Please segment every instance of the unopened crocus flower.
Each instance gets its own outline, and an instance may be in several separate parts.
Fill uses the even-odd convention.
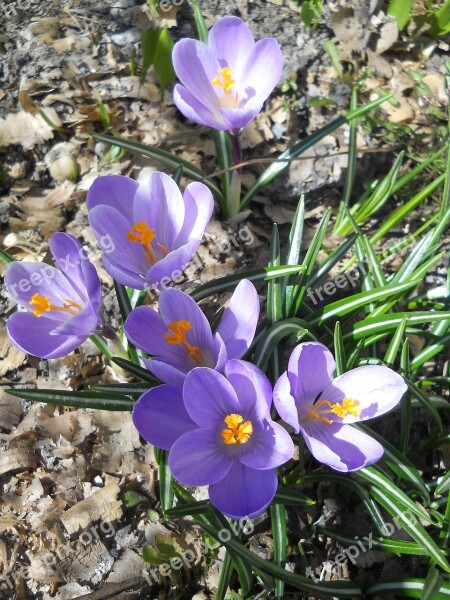
[[[174,91],[174,102],[183,115],[196,123],[220,130],[238,131],[255,118],[279,80],[283,66],[283,59],[279,45],[275,39],[267,38],[255,42],[251,32],[246,24],[238,17],[223,17],[210,30],[207,44],[193,39],[183,39],[176,44],[173,51],[173,65],[181,84],[176,85]]]
[[[242,280],[236,288],[214,334],[205,316],[194,300],[188,295],[174,288],[170,288],[162,292],[159,299],[159,313],[147,306],[142,306],[133,310],[128,317],[124,328],[127,337],[134,345],[151,355],[152,359],[144,361],[149,370],[163,382],[182,384],[187,373],[195,367],[207,367],[221,371],[227,360],[242,357],[253,340],[259,315],[259,299],[253,284],[247,280]]]
[[[197,251],[213,210],[213,196],[204,184],[196,182],[188,185],[182,195],[174,180],[164,173],[154,172],[140,184],[126,176],[103,176],[96,179],[88,192],[87,201],[90,222],[100,246],[104,248],[103,261],[106,271],[118,282],[136,289],[147,289],[158,286],[163,278],[177,279]],[[103,242],[105,238],[109,240],[107,250]]]
[[[277,488],[277,477],[275,469],[293,457],[293,442],[285,429],[271,419],[272,388],[266,376],[254,365],[241,360],[230,360],[225,365],[225,376],[209,368],[195,368],[187,376],[183,387],[171,384],[166,384],[153,388],[141,396],[133,409],[133,421],[140,434],[149,442],[162,449],[169,450],[169,465],[174,477],[184,484],[194,486],[209,486],[209,496],[212,504],[226,515],[233,518],[254,517],[262,513],[272,501]]]
[[[100,315],[101,305],[101,285],[95,268],[89,261],[80,242],[69,234],[55,233],[48,244],[58,268],[44,263],[14,262],[9,265],[5,274],[5,283],[9,292],[24,310],[12,314],[7,321],[7,332],[12,343],[24,352],[43,358],[59,358],[71,352],[103,325]]]
[[[309,449],[317,460],[339,471],[354,471],[376,462],[383,455],[383,447],[370,436],[351,426],[351,424],[381,415],[392,409],[399,402],[407,387],[402,377],[387,367],[374,365],[358,367],[334,379],[331,379],[336,366],[333,355],[324,345],[315,342],[299,344],[293,351],[290,357],[287,371],[277,381],[274,391],[274,404],[279,414],[284,421],[293,427],[296,433],[301,432]]]

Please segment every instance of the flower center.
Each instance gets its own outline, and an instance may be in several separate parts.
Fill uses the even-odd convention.
[[[132,243],[136,242],[141,244],[144,249],[144,254],[147,261],[152,265],[153,265],[159,260],[151,243],[155,240],[156,235],[155,230],[149,227],[145,220],[134,224],[131,229],[127,233],[127,240]],[[168,250],[164,245],[157,243],[156,245],[160,248],[163,253],[163,258],[168,254]]]
[[[69,299],[65,299],[65,303],[63,306],[59,306],[51,304],[49,298],[38,293],[35,293],[29,302],[29,305],[34,307],[32,311],[35,316],[40,317],[43,312],[57,311],[58,312],[65,312],[72,316],[73,316],[82,310],[82,306],[74,301]]]
[[[334,414],[341,418],[343,418],[349,414],[350,414],[356,417],[360,416],[363,409],[359,408],[360,402],[349,398],[343,398],[341,402],[337,402],[334,404],[327,400],[321,400],[311,407],[313,410],[308,411],[306,415],[306,420],[315,419],[326,423],[331,425],[334,421],[322,415],[329,414]]]
[[[224,443],[228,445],[233,444],[244,444],[249,440],[253,432],[253,427],[251,421],[247,421],[243,422],[244,420],[242,416],[238,414],[229,414],[224,420],[224,421],[228,428],[223,429],[221,433]]]
[[[235,85],[235,80],[233,79],[233,75],[231,69],[227,67],[219,69],[219,74],[212,81],[212,85],[223,88],[224,94],[224,98],[218,96],[219,105],[223,108],[237,108],[238,103],[239,99],[237,93],[232,94],[231,90],[232,90]],[[224,79],[220,81],[219,75]]]
[[[185,320],[179,320],[173,322],[166,327],[172,333],[166,333],[164,338],[169,345],[181,344],[183,346],[187,353],[194,361],[199,366],[205,363],[199,347],[190,345],[186,338],[186,332],[192,329],[189,321]]]

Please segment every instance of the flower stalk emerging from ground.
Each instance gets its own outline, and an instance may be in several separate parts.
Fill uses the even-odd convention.
[[[199,486],[209,486],[209,497],[214,506],[232,518],[255,517],[266,509],[274,497],[278,481],[275,469],[293,457],[293,442],[285,429],[271,419],[272,388],[266,376],[254,365],[240,360],[229,360],[225,366],[225,376],[210,368],[195,368],[186,377],[184,386],[167,384],[156,387],[143,394],[136,404],[133,413],[133,421],[139,432],[147,441],[162,449],[169,450],[169,466],[175,478],[186,485]]]
[[[293,427],[296,433],[301,432],[309,449],[317,460],[339,471],[353,471],[374,463],[382,457],[384,447],[368,435],[351,426],[350,424],[382,415],[397,405],[407,388],[402,377],[387,367],[374,365],[363,366],[352,370],[334,379],[331,378],[336,367],[333,355],[324,345],[314,342],[300,344],[295,348],[290,357],[287,371],[278,379],[274,391],[274,404],[279,414],[284,421]]]
[[[99,278],[93,265],[87,260],[80,242],[70,235],[63,233],[55,233],[50,240],[50,249],[60,270],[55,267],[42,263],[13,262],[8,266],[5,276],[5,283],[9,292],[24,310],[14,313],[7,321],[7,331],[10,339],[15,346],[28,353],[43,358],[60,358],[71,352],[102,327],[101,311],[101,288]]]
[[[255,332],[260,310],[258,295],[252,283],[247,280],[241,280],[233,294],[214,335],[208,322],[202,311],[191,297],[177,289],[168,289],[162,292],[159,301],[159,313],[147,306],[138,307],[130,313],[125,324],[125,333],[133,344],[153,356],[151,360],[144,361],[149,370],[163,382],[182,384],[187,373],[198,365],[222,371],[227,360],[242,357],[252,342]]]
[[[178,277],[197,251],[213,210],[214,203],[210,190],[202,183],[190,183],[182,196],[174,180],[164,173],[154,172],[140,184],[130,178],[122,176],[110,176],[98,177],[91,186],[87,199],[90,223],[99,242],[107,236],[112,239],[113,249],[103,256],[104,267],[118,283],[138,289],[146,289],[157,286],[165,276],[172,279],[174,272]]]

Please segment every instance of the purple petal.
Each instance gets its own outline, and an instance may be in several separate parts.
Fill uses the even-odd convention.
[[[169,450],[177,439],[187,432],[197,428],[185,410],[182,395],[182,386],[167,384],[158,386],[147,391],[137,401],[133,409],[133,422],[142,437],[148,442],[161,449]]]
[[[174,45],[172,56],[173,66],[178,77],[183,85],[198,101],[212,112],[218,122],[221,121],[219,110],[219,103],[217,93],[212,83],[213,79],[219,74],[220,68],[220,64],[209,47],[205,44],[196,40],[190,39],[183,39]]]
[[[264,512],[272,500],[277,489],[278,482],[275,470],[258,470],[252,469],[236,461],[225,478],[209,487],[209,496],[213,505],[223,513],[232,518],[238,519],[242,517],[253,518],[258,516]]]
[[[247,75],[246,70],[248,57],[252,55],[255,44],[253,36],[247,25],[237,17],[232,16],[222,18],[212,27],[209,33],[208,44],[219,62],[221,67],[229,67],[232,72],[233,79],[240,81]]]
[[[351,423],[368,419],[381,415],[389,411],[399,403],[408,386],[402,377],[391,369],[383,366],[369,365],[354,369],[334,379],[322,393],[323,398],[333,403],[342,401],[343,397],[359,401],[362,412],[360,416],[356,417],[350,414],[343,418],[333,416],[333,420],[337,422]]]
[[[135,271],[126,268],[122,266],[117,266],[109,261],[106,255],[102,255],[102,261],[105,269],[110,276],[116,281],[122,284],[138,290],[144,290],[147,286],[147,282],[143,276]]]
[[[336,423],[328,424],[317,421],[309,421],[307,428],[301,428],[301,432],[310,451],[318,461],[329,466],[335,470],[344,472],[357,470],[374,463],[380,459],[384,451],[383,446],[368,435],[349,425],[341,425]]]
[[[243,128],[257,116],[262,111],[262,101],[246,104],[242,108],[230,109],[219,109],[223,120],[226,125],[226,130],[238,130]]]
[[[254,337],[259,316],[260,306],[258,295],[254,286],[249,280],[242,280],[236,288],[224,313],[217,330],[226,344],[229,359],[240,358],[248,349]]]
[[[215,363],[214,369],[220,372],[224,370],[225,365],[228,359],[227,350],[225,344],[222,339],[220,335],[216,332],[213,338],[213,354],[216,360],[216,365]]]
[[[148,370],[161,381],[172,384],[183,385],[186,375],[186,370],[181,370],[167,363],[153,359],[144,359],[144,362]]]
[[[164,339],[164,335],[167,333],[167,329],[160,315],[153,308],[146,306],[142,306],[133,309],[126,319],[124,326],[124,330],[127,337],[136,347],[152,355],[159,354],[155,350],[155,345],[157,349]]]
[[[317,342],[306,342],[298,345],[293,351],[290,357],[288,365],[288,376],[291,383],[291,392],[294,397],[298,407],[307,406],[311,405],[319,394],[328,386],[335,368],[335,363],[333,355],[324,345]]]
[[[148,270],[149,264],[145,257],[143,246],[137,242],[130,242],[126,236],[130,230],[130,224],[122,214],[114,208],[107,206],[101,205],[93,208],[90,212],[88,216],[90,224],[96,236],[97,240],[109,234],[115,247],[105,257],[108,263],[113,265],[119,269],[123,268],[128,271],[136,273],[144,273]]]
[[[213,111],[203,104],[185,87],[183,85],[177,84],[174,89],[173,96],[174,102],[180,112],[188,119],[197,124],[220,130],[227,130],[229,126],[225,121],[218,110]]]
[[[241,406],[233,388],[226,378],[216,371],[206,368],[195,368],[186,377],[183,389],[183,395],[186,408],[191,418],[200,426],[213,431],[217,439],[218,431],[222,428],[226,428],[223,424],[224,420],[227,415],[236,413],[240,414]],[[221,443],[222,448],[226,448],[225,444]],[[221,442],[220,434],[218,440]],[[243,415],[245,419],[247,415]]]
[[[89,190],[86,201],[89,212],[94,206],[105,205],[114,208],[121,213],[131,225],[133,222],[133,208],[134,196],[139,184],[134,180],[128,177],[117,175],[112,176],[103,176],[96,178]]]
[[[282,420],[293,427],[297,434],[299,431],[299,423],[297,407],[294,398],[291,394],[291,384],[287,372],[285,372],[278,379],[274,387],[273,401],[276,409]]]
[[[55,327],[55,320],[42,316],[38,318],[33,314],[25,312],[17,312],[10,316],[7,322],[7,332],[12,343],[21,350],[29,354],[42,358],[51,359],[65,356],[74,350],[84,342],[88,336],[76,336],[52,335]]]
[[[74,316],[68,318],[63,322],[60,325],[54,326],[53,335],[77,336],[85,336],[85,338],[89,337],[100,326],[100,320],[98,315],[89,304],[88,306]]]
[[[181,436],[173,445],[169,455],[169,466],[175,478],[186,485],[199,486],[207,485],[218,482],[226,476],[235,460],[226,453],[226,446],[218,441],[216,432],[209,431],[204,429],[196,429]]]
[[[255,94],[262,102],[266,100],[277,84],[281,76],[283,65],[283,58],[279,44],[274,38],[265,38],[257,42],[248,58],[245,67],[246,76],[242,83],[246,87],[247,96]]]
[[[199,182],[195,182],[188,185],[185,190],[183,196],[183,200],[185,205],[184,222],[175,244],[178,247],[192,240],[197,240],[202,238],[206,227],[210,221],[214,205],[213,197],[210,190],[203,184]]]
[[[272,387],[269,380],[260,369],[248,362],[234,359],[227,362],[225,366],[225,374],[235,391],[247,419],[254,421],[260,420],[264,418],[270,418],[270,410],[272,402]]]
[[[185,374],[196,365],[181,344],[171,345],[167,343],[164,336],[169,332],[160,314],[148,306],[140,306],[132,310],[125,322],[125,335],[134,345],[155,357],[160,361],[171,366]],[[158,365],[153,365],[148,369],[158,377],[160,376],[153,370],[153,366],[161,373]],[[176,381],[159,378],[167,383],[179,383],[178,376]]]
[[[215,363],[213,352],[213,338],[210,326],[205,316],[194,300],[186,294],[174,288],[171,288],[164,291],[161,295],[159,301],[159,308],[161,316],[166,327],[175,321],[184,320],[189,322],[191,326],[190,330],[186,332],[186,339],[189,344],[194,347],[198,347],[203,357],[203,362],[202,366],[214,367]],[[167,348],[182,348],[181,344],[175,345],[171,345],[165,342]],[[190,357],[191,367],[200,366]],[[186,350],[182,351],[188,356]]]
[[[254,429],[249,441],[245,445],[245,452],[242,453],[240,459],[243,464],[254,469],[268,469],[277,467],[283,464],[292,458],[294,451],[294,445],[290,436],[282,426],[269,419],[264,419],[262,422],[254,423]]]
[[[200,244],[200,240],[191,240],[190,242],[171,252],[164,258],[160,260],[148,270],[145,276],[147,283],[147,287],[154,287],[158,289],[162,287],[164,289],[175,282],[179,278],[194,256]]]
[[[32,263],[16,261],[8,265],[4,278],[5,284],[9,292],[17,302],[21,306],[27,310],[31,310],[32,308],[29,303],[34,294],[39,294],[48,298],[53,305],[62,307],[66,304],[67,298],[81,305],[84,305],[83,299],[78,295],[64,275],[57,268],[43,263]],[[45,314],[47,318],[59,322],[66,320],[67,314],[53,311]]]
[[[49,247],[56,262],[72,286],[85,301],[90,303],[96,312],[100,312],[102,300],[100,281],[95,268],[89,260],[83,247],[79,241],[69,234],[58,232],[53,235],[49,243]]]
[[[172,178],[162,172],[153,172],[140,185],[135,195],[134,210],[134,222],[144,221],[154,230],[156,235],[153,245],[157,252],[157,243],[162,244],[169,253],[176,248],[175,242],[183,226],[185,206],[179,188]]]

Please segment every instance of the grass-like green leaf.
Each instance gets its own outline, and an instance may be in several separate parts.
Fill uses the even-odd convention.
[[[392,500],[400,511],[409,512],[421,519],[428,521],[432,520],[425,509],[411,500],[403,491],[384,475],[376,467],[370,466],[357,471],[357,476],[368,481],[371,485],[371,491],[375,490],[382,490],[384,494]]]
[[[131,411],[134,405],[134,401],[121,394],[89,392],[83,392],[48,389],[10,389],[5,391],[14,396],[27,400],[35,402],[41,402],[53,405],[62,406],[69,406],[79,408],[89,408],[101,410],[118,411]]]
[[[243,279],[247,279],[255,283],[264,281],[268,281],[273,278],[282,278],[289,275],[299,274],[305,268],[301,265],[294,266],[284,265],[274,267],[268,267],[251,271],[235,274],[214,280],[198,287],[190,293],[191,297],[198,302],[199,301],[214,294],[223,292],[238,284]]]
[[[299,319],[294,318],[292,319],[286,319],[274,325],[267,330],[264,336],[257,345],[253,358],[254,362],[259,368],[263,370],[267,367],[270,357],[281,341],[287,337],[296,335],[296,343],[304,338],[309,333],[305,326],[305,322]]]
[[[425,584],[425,581],[421,579],[405,579],[399,581],[380,583],[368,587],[365,591],[368,597],[377,597],[381,595],[386,595],[392,597],[398,596],[412,598],[421,598]],[[443,583],[439,591],[435,593],[433,600],[450,600],[450,583]]]
[[[442,550],[434,541],[420,524],[417,520],[415,523],[412,519],[405,518],[404,514],[405,510],[404,506],[394,501],[391,496],[381,489],[372,485],[371,492],[378,503],[397,520],[403,529],[420,545],[428,551],[428,555],[444,570],[449,574],[450,568]]]
[[[390,286],[386,288],[375,288],[372,290],[359,293],[332,303],[317,311],[311,315],[305,316],[305,321],[313,326],[320,326],[333,317],[341,317],[351,312],[357,311],[369,303],[373,303],[382,301],[393,296],[400,295],[407,290],[417,286],[420,281],[409,281],[402,284]]]
[[[139,378],[144,381],[155,384],[160,384],[161,382],[157,379],[146,369],[137,365],[129,360],[119,357],[114,357],[110,360],[129,373]]]
[[[300,492],[285,487],[279,486],[277,491],[272,502],[274,503],[286,505],[291,506],[301,506],[306,507],[315,504],[315,501]]]
[[[126,139],[119,136],[112,136],[96,133],[92,136],[98,140],[107,143],[118,146],[129,152],[142,155],[155,160],[167,167],[175,170],[182,166],[184,175],[194,181],[202,181],[222,203],[222,193],[216,184],[210,180],[206,178],[205,174],[199,169],[187,161],[179,157],[161,149],[143,144],[135,141]]]
[[[279,567],[284,568],[287,555],[287,543],[286,520],[286,514],[285,507],[281,504],[272,503],[269,510],[270,514],[274,551],[274,558],[275,562]],[[277,578],[275,588],[275,595],[278,600],[283,600],[284,594],[284,582]]]
[[[241,202],[240,210],[243,210],[260,190],[264,187],[284,170],[289,165],[291,160],[299,156],[322,139],[343,125],[350,122],[355,119],[359,119],[372,110],[376,108],[392,97],[392,94],[387,94],[354,110],[349,111],[346,115],[339,117],[318,131],[312,134],[296,144],[284,152],[279,156],[279,160],[268,167],[246,193]]]

